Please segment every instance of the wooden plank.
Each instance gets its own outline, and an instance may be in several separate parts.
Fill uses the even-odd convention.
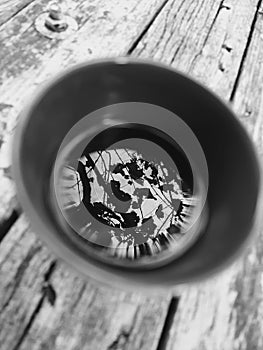
[[[44,283],[52,262],[52,258],[48,251],[28,228],[28,224],[23,216],[12,228],[7,240],[4,239],[0,247],[0,278],[1,282],[0,305],[0,343],[7,349],[14,349],[24,330],[42,297],[42,284]]]
[[[263,60],[263,50],[262,46],[263,38],[263,26],[262,22],[263,10],[263,5],[258,10],[257,21],[256,19],[252,38],[248,47],[248,52],[241,70],[241,76],[238,82],[236,91],[233,97],[233,106],[238,115],[253,139],[259,153],[262,154],[263,148],[263,139],[262,141],[263,133],[262,127],[263,109],[263,88],[262,84],[263,74],[262,64]]]
[[[67,269],[64,264],[55,262],[55,258],[42,244],[29,228],[26,218],[22,215],[2,242],[0,246],[0,278],[1,282],[0,305],[0,344],[4,344],[6,349],[41,349],[45,348],[60,349],[90,349],[104,348],[117,349],[125,343],[128,349],[149,349],[156,347],[165,317],[169,297],[146,297],[138,293],[134,294],[120,291],[98,285],[92,281],[86,282],[75,273]]]
[[[69,272],[62,266],[53,275],[50,281],[55,288],[57,295],[56,301],[53,306],[46,300],[20,349],[40,349],[44,348],[61,349],[123,349],[144,349],[155,349],[162,328],[167,308],[167,300],[163,298],[147,298],[141,295],[130,294],[101,287],[92,287],[74,274]]]
[[[2,25],[10,19],[20,11],[28,5],[35,0],[2,0],[0,4],[0,26]]]
[[[188,40],[185,42],[184,37],[187,37],[188,32],[188,38],[190,36],[191,28],[196,28],[197,33],[199,29],[200,39],[197,40],[196,45],[192,46],[192,60],[196,52],[196,48],[200,49],[206,46],[206,44],[216,23],[215,18],[218,20],[221,15],[220,13],[223,13],[224,8],[218,12],[219,1],[215,4],[214,1],[207,1],[203,3],[201,7],[199,3],[196,6],[192,3],[192,8],[190,7],[191,10],[188,10],[188,7],[184,7],[183,2],[175,1],[169,2],[160,15],[166,14],[167,16],[172,10],[174,14],[168,22],[177,23],[174,29],[171,28],[167,30],[169,34],[173,33],[173,40],[175,40],[180,33],[182,39],[182,44],[174,42],[175,51],[173,53],[175,57],[173,61],[173,57],[171,55],[169,59],[176,66],[176,62],[183,62],[180,60],[177,61],[175,49],[182,45],[185,46],[186,45],[188,51],[191,49],[191,45],[188,46]],[[47,318],[45,318],[48,313],[50,316],[52,312],[48,311],[50,301],[47,301],[48,297],[43,298],[43,293],[35,304],[34,312],[29,314],[22,333],[23,339],[22,339],[21,346],[25,348],[30,348],[29,344],[32,346],[33,343],[36,338],[34,338],[34,333],[38,331],[40,335],[43,330],[47,338],[52,339],[51,331],[46,329],[47,327]],[[108,346],[108,348],[114,349],[114,348],[121,348],[123,340],[125,342],[125,336],[122,335],[127,333],[121,331],[122,326],[117,326],[116,337],[111,338],[105,335],[105,343],[103,345]],[[145,51],[149,49],[142,49],[141,53],[136,51],[139,49],[140,44],[135,51],[135,54],[139,55],[140,54],[141,56],[154,57],[166,61],[166,58],[170,50],[165,51],[164,54],[157,50],[156,53],[151,53],[151,51]],[[150,35],[151,27],[149,31],[143,38],[144,41],[148,37],[147,43],[152,41],[151,40],[155,40],[155,35],[161,32],[160,28],[164,29],[164,36],[166,32],[165,26],[167,27],[168,24],[166,24],[163,27],[159,25],[164,22],[160,22],[161,17],[157,17],[154,22],[153,29],[155,26],[159,28],[159,30],[155,29],[154,35]],[[194,311],[194,306],[196,304],[196,298],[194,297],[187,298],[187,291],[183,294],[182,299],[183,302],[180,302],[178,312],[176,315],[180,318],[181,307],[189,301],[189,309]],[[61,276],[58,279],[60,282],[52,282],[52,288],[47,289],[50,291],[46,294],[51,295],[49,298],[50,300],[54,300],[53,293],[51,291],[54,290],[57,290],[57,285],[58,285],[58,291],[63,287],[60,286]],[[128,343],[131,349],[140,349],[140,342],[136,343],[137,339],[140,338],[129,336]],[[242,41],[243,47],[244,50],[245,42],[249,32],[249,25],[251,22],[248,21],[245,28],[240,35],[240,40],[243,38]],[[65,334],[64,326],[59,327],[59,334],[55,336],[53,335],[56,338],[55,342],[56,346],[59,346],[59,341],[62,341],[57,339],[62,339],[63,337],[60,334]],[[57,314],[58,319],[61,320],[61,318],[66,318],[66,315],[68,315],[70,308],[65,307],[65,313],[63,312],[63,308],[60,309],[60,311],[57,311],[59,313]],[[181,14],[181,24],[173,19],[175,12],[178,13],[181,10],[179,8],[179,3],[184,10]],[[134,315],[134,311],[133,308],[130,308],[129,316],[125,317],[124,324],[130,324],[133,323],[130,321]],[[240,56],[236,56],[236,58],[231,61],[234,68],[239,66],[241,60],[242,52],[240,51]],[[143,321],[138,323],[137,326],[131,330],[128,334],[136,334],[134,332],[141,328]],[[147,349],[147,347],[149,345],[148,349],[155,348],[157,343],[156,338],[152,343],[144,345],[144,348]],[[171,338],[169,345],[171,348],[174,344],[179,344],[178,338]],[[224,287],[220,287],[226,291],[229,285],[229,280],[227,278],[223,284]],[[250,2],[253,5],[248,12],[251,18],[253,17],[253,12],[255,9],[254,3]],[[73,298],[75,301],[74,293],[69,291],[69,296],[61,296],[62,299],[65,298],[67,300],[70,299],[70,295],[73,295]],[[15,91],[15,85],[13,85],[12,78],[10,78],[10,91]],[[50,324],[50,328],[56,324],[57,318],[54,317],[52,323]],[[160,319],[157,317],[155,321],[159,324],[162,324],[163,318],[162,317]],[[181,322],[180,325],[187,327],[189,326],[187,322]],[[233,86],[235,77],[231,75],[231,86]],[[26,74],[23,77],[27,83],[27,79],[30,80]],[[158,338],[160,330],[158,327],[156,332]],[[41,348],[41,344],[39,343],[36,345],[36,348]],[[95,337],[91,339],[100,339],[99,334]],[[186,343],[181,342],[182,350]],[[96,348],[96,340],[94,340],[93,346]],[[149,332],[147,327],[145,328],[145,333]],[[30,268],[27,269],[28,273],[32,272]],[[19,82],[19,77],[13,79]],[[9,240],[9,234],[4,241]],[[43,281],[43,273],[40,273],[40,277],[42,276],[42,281]],[[220,300],[220,296],[217,294],[217,300]],[[154,313],[149,317],[154,319]],[[32,70],[33,76],[35,78],[34,69]],[[191,335],[189,328],[188,339]],[[41,308],[38,308],[41,301],[42,300]],[[54,57],[63,57],[55,54]],[[181,59],[183,60],[183,51],[182,51]],[[195,288],[193,289],[197,293],[198,289]],[[64,267],[61,272],[65,273]],[[187,321],[187,318],[182,318],[181,319]],[[47,343],[51,340],[42,341]],[[186,54],[186,56],[190,57],[189,53]],[[185,58],[185,62],[188,62],[188,59]],[[173,47],[172,42],[171,42],[170,47]],[[53,62],[56,62],[56,58],[54,58]],[[12,120],[15,120],[16,116],[13,117]],[[173,329],[178,329],[176,325]],[[205,295],[210,296],[209,292]],[[208,11],[207,8],[211,9],[211,11]],[[153,327],[154,333],[156,328]],[[98,55],[100,54],[100,51],[97,52]],[[22,105],[22,101],[20,102],[20,106]],[[73,278],[71,274],[69,278]],[[108,311],[110,315],[110,307]],[[163,42],[163,39],[158,39]],[[199,25],[198,23],[202,24],[203,26]],[[20,290],[18,287],[18,294]],[[14,330],[12,333],[14,337]],[[73,344],[72,346],[78,347]],[[171,39],[168,39],[168,43]],[[49,279],[53,278],[53,275]],[[69,285],[73,284],[69,282]],[[212,290],[215,293],[216,290]],[[73,334],[79,334],[77,332]],[[85,339],[84,335],[82,339]],[[168,14],[167,9],[169,9]],[[189,22],[187,26],[186,23]],[[72,54],[74,58],[74,53]],[[52,62],[52,57],[51,57],[51,62]],[[196,59],[198,63],[198,58]],[[69,63],[71,63],[69,58]],[[52,69],[50,70],[52,74]],[[42,78],[39,79],[40,82]],[[49,286],[50,281],[48,281]],[[144,310],[142,315],[144,315]],[[125,325],[123,326],[125,330]],[[185,26],[182,24],[185,23]],[[198,38],[198,35],[195,36]],[[114,53],[114,50],[111,52]],[[141,302],[138,303],[141,305]],[[198,330],[195,332],[198,333]],[[198,27],[194,27],[194,25]],[[205,28],[205,32],[203,30]],[[4,91],[8,91],[8,89]],[[22,89],[20,89],[20,93]],[[203,300],[207,300],[205,298]],[[160,310],[164,310],[162,308]],[[200,349],[202,345],[200,345]],[[203,10],[205,8],[206,10]],[[106,48],[103,49],[106,50]],[[25,71],[28,72],[28,70]],[[37,71],[39,73],[40,71]],[[13,87],[13,90],[11,89]],[[207,291],[207,289],[204,290]],[[57,293],[59,295],[60,293]],[[102,312],[105,313],[105,311]],[[212,314],[215,315],[215,313]],[[16,327],[13,327],[15,329]]]
[[[261,349],[263,345],[262,313],[263,307],[262,297],[263,293],[262,264],[262,223],[257,229],[257,238],[253,246],[248,247],[242,259],[237,262],[229,269],[210,280],[180,290],[181,296],[178,309],[175,315],[173,324],[167,332],[167,349],[181,349],[186,350],[203,349],[227,350],[234,349]],[[173,49],[165,60],[172,63],[175,67],[191,74],[211,88],[227,101],[231,96],[233,100],[233,107],[254,140],[259,152],[262,153],[262,121],[263,105],[262,76],[263,72],[261,63],[263,58],[262,40],[263,36],[262,9],[258,9],[258,17],[254,28],[255,13],[259,2],[243,1],[242,3],[235,1],[227,1],[227,8],[222,6],[205,38],[197,55],[191,57],[185,46],[196,46],[194,39],[189,44],[187,40],[180,41],[179,31],[174,33],[174,38],[178,37],[179,47],[170,44],[166,52]],[[140,55],[143,51],[145,56],[150,53],[162,60],[163,50],[152,44],[150,37],[155,36],[156,41],[161,34],[160,28],[168,27],[173,17],[172,13],[164,15],[164,11],[156,23],[156,28],[152,27],[136,50]],[[236,78],[242,72],[239,82],[236,88]],[[233,88],[237,89],[233,96],[232,92]],[[251,42],[246,41],[252,36]],[[184,24],[180,23],[180,30]]]
[[[181,349],[234,349],[246,350],[251,349],[261,349],[263,345],[263,328],[262,324],[263,310],[263,277],[262,273],[263,255],[263,228],[261,222],[257,230],[257,237],[253,245],[249,247],[243,259],[237,263],[229,270],[212,281],[198,287],[188,289],[184,297],[184,301],[179,308],[171,335],[168,349],[173,349],[175,344],[188,344]],[[233,97],[233,108],[240,117],[254,141],[261,156],[261,161],[263,164],[262,151],[262,112],[263,96],[262,83],[263,71],[261,63],[263,58],[263,35],[262,10],[260,7],[251,40],[249,44],[236,92]]]
[[[175,345],[185,350],[200,349],[204,350],[212,348],[216,350],[222,349],[227,350],[233,349],[236,350],[261,349],[263,344],[262,331],[262,285],[262,229],[258,233],[257,244],[247,252],[245,258],[234,265],[229,269],[211,280],[195,286],[186,288],[181,298],[178,310],[175,316],[173,326],[171,327],[167,349],[174,349]]]
[[[14,185],[10,178],[11,157],[10,157],[12,138],[20,111],[30,100],[37,86],[51,76],[64,68],[84,60],[107,55],[120,55],[124,54],[140,34],[143,29],[163,5],[166,0],[141,0],[110,1],[105,0],[89,1],[68,0],[63,2],[65,11],[78,20],[79,29],[76,34],[64,40],[51,40],[41,36],[34,28],[34,22],[37,16],[47,9],[48,5],[45,0],[37,0],[28,6],[4,26],[0,31],[0,167],[0,231],[1,224],[5,225],[5,221],[9,219],[14,210],[19,210]]]
[[[229,99],[235,80],[246,44],[258,0],[251,1],[247,0],[241,2],[237,0],[195,2],[197,1],[174,1],[169,2],[155,22],[133,52],[141,57],[151,57],[166,63],[181,71],[189,74],[210,88],[226,100]]]

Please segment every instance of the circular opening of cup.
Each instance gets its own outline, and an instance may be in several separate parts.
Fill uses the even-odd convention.
[[[30,219],[33,228],[55,253],[82,274],[104,282],[108,281],[112,284],[164,288],[206,277],[228,265],[243,250],[252,234],[252,228],[258,215],[261,179],[259,164],[255,150],[248,136],[229,108],[205,88],[177,71],[158,63],[126,57],[124,61],[108,59],[86,63],[70,69],[48,83],[22,113],[14,140],[13,155],[13,170],[19,198]],[[192,218],[193,225],[176,239],[172,248],[159,250],[155,255],[141,254],[134,260],[130,254],[131,245],[122,246],[129,229],[143,231],[144,223],[135,202],[145,205],[152,199],[142,195],[135,197],[132,187],[125,186],[132,174],[127,169],[136,169],[139,163],[142,168],[142,180],[146,183],[147,172],[158,173],[160,167],[170,176],[174,176],[182,192],[185,185],[192,198],[197,200],[188,218]],[[102,173],[102,159],[106,162],[106,152],[125,149],[137,156],[130,159],[124,158],[125,167],[121,170],[117,158],[111,168],[112,177],[106,182],[88,207],[94,206],[104,192],[109,204],[120,212],[129,213],[129,207],[140,217],[135,226],[129,227],[113,227],[102,222],[108,216],[92,215],[83,202],[83,186],[79,180],[79,168],[84,166],[90,189],[95,194],[95,182],[89,173]],[[92,221],[99,227],[97,236],[90,240],[84,238],[66,214],[65,206],[71,195],[76,200],[78,194],[85,209],[82,228]],[[102,234],[116,229],[120,230],[121,244],[116,248],[116,239],[110,235],[110,244],[98,244]],[[153,221],[158,219],[160,232],[167,236],[160,219],[165,220],[164,209],[153,208]],[[85,153],[92,159],[96,159],[95,154],[100,152],[101,168],[88,166]],[[70,196],[66,194],[74,179],[81,186],[79,191],[72,191]],[[188,160],[188,172],[184,173],[178,159]],[[109,131],[111,142],[102,146],[101,141]],[[75,158],[74,174],[64,174],[73,163]],[[74,151],[79,143],[81,147],[75,157]],[[137,130],[126,138],[127,130]],[[147,245],[140,248],[143,253],[148,252]],[[117,133],[126,137],[111,137]],[[176,153],[165,146],[172,145]],[[192,187],[188,174],[192,174]],[[209,192],[208,187],[208,169],[209,173]],[[183,240],[188,238],[187,245]],[[180,157],[174,158],[179,153]]]
[[[68,236],[81,238],[83,245],[87,252],[99,259],[117,265],[132,267],[154,267],[180,256],[195,242],[202,232],[206,222],[206,212],[204,208],[207,194],[208,176],[206,161],[198,141],[190,129],[179,117],[160,107],[142,103],[123,103],[105,107],[89,114],[76,123],[63,140],[55,161],[50,187],[51,191],[51,203],[57,219]],[[172,123],[173,129],[168,126]]]

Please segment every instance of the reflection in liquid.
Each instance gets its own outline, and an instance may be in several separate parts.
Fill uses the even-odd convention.
[[[154,142],[140,138],[123,138],[122,140],[101,149],[95,150],[86,148],[77,163],[67,159],[61,168],[58,188],[60,207],[67,222],[73,227],[75,231],[100,252],[113,259],[117,257],[119,261],[140,262],[148,264],[179,255],[196,240],[204,224],[197,216],[200,198],[193,194],[191,168],[183,152],[173,149],[173,157],[161,147]]]

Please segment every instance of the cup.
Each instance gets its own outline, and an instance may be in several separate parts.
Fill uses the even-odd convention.
[[[112,58],[84,63],[69,69],[52,79],[41,88],[21,114],[13,144],[13,172],[19,199],[35,231],[57,255],[82,274],[102,282],[124,287],[151,289],[164,289],[208,277],[231,263],[243,250],[252,236],[253,226],[258,215],[261,185],[259,163],[253,144],[242,126],[228,106],[206,88],[187,76],[160,63],[132,58]]]

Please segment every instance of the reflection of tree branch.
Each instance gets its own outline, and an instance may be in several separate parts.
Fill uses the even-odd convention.
[[[159,198],[162,201],[167,205],[171,206],[172,208],[172,202],[169,202],[169,200],[161,190],[161,192],[164,198],[162,198],[152,185],[147,179],[146,177],[145,179],[149,184],[151,188]],[[128,151],[126,150],[128,149],[125,149],[126,153],[131,157]],[[159,180],[157,175],[157,180],[160,187],[160,185]]]
[[[75,182],[72,186],[64,186],[62,187],[66,189],[69,190],[77,186],[81,181],[80,178],[79,180]],[[76,171],[75,170],[76,176],[78,176],[78,172]]]
[[[89,205],[90,205],[90,200],[91,194],[90,183],[87,176],[85,165],[81,162],[79,162],[78,167],[78,173],[80,177],[81,183],[82,181],[83,193],[83,200],[84,204]]]
[[[122,159],[119,155],[116,149],[114,150],[120,160],[127,170],[128,172],[128,174],[130,174],[129,169],[125,163],[124,163]],[[139,203],[139,208],[141,215],[142,220],[144,218],[141,206]],[[134,190],[137,188],[135,187],[134,182],[131,176],[130,177],[130,181],[131,179]]]
[[[145,215],[146,217],[150,215],[152,212],[157,210],[158,208],[156,210],[156,206],[155,208],[150,211],[150,212]],[[168,206],[167,204],[166,206],[161,209],[164,210],[169,207],[170,208],[169,204]],[[153,217],[157,215],[155,213],[155,215]]]
[[[173,214],[174,210],[172,210],[168,216],[166,218],[163,223],[158,230],[156,234],[157,235],[158,235],[160,231],[166,223],[172,214]]]
[[[120,187],[121,191],[122,189],[127,187],[131,185],[127,183],[127,184],[124,185]]]
[[[168,181],[166,176],[161,166],[159,165],[157,166],[159,171],[160,168],[161,174],[164,178],[166,183],[169,184],[169,181]],[[172,196],[170,191],[168,187],[168,192],[170,197],[171,203],[172,201]],[[158,182],[159,186],[160,186],[159,178],[158,180],[157,178]]]
[[[109,164],[109,168],[111,166],[112,160],[111,153],[110,152],[105,150],[105,153],[108,154],[109,158],[109,162],[108,160]]]
[[[132,154],[131,156],[130,154],[126,148],[124,149],[132,161],[133,156],[132,158]]]
[[[163,199],[152,185],[149,180],[145,177],[145,178],[149,184],[151,188],[160,199],[167,204],[168,203],[171,207],[172,205],[172,203],[170,203],[168,198],[166,197],[162,191],[161,192],[164,198]],[[156,179],[157,177],[157,180],[159,185],[160,187],[160,185],[159,181],[158,176],[155,176]],[[151,166],[154,166],[152,163]],[[152,168],[151,169],[152,171]],[[152,175],[153,177],[153,174]]]
[[[111,155],[109,151],[105,151],[106,155],[107,154],[109,158],[108,162],[109,164],[109,170],[110,168],[112,164],[112,159]],[[109,178],[111,174],[111,172],[109,171],[108,172],[107,176],[108,175],[106,180],[108,184],[109,181]],[[104,199],[105,201],[106,194],[106,190],[104,193]]]
[[[94,165],[94,168],[96,164],[100,158],[100,154],[97,159],[96,158],[95,163],[92,159],[92,161]],[[93,169],[93,167],[92,167],[86,172],[87,176]],[[91,159],[90,155],[87,156],[90,158]],[[87,158],[87,157],[85,154],[86,160]]]
[[[164,197],[167,201],[167,202],[171,204],[172,206],[172,199],[170,194],[170,196],[171,202],[169,202],[169,200],[166,196],[164,192],[161,190],[161,192]],[[157,181],[160,189],[161,184],[160,186],[160,182],[157,174],[155,177],[157,180]]]
[[[105,161],[103,157],[102,151],[98,151],[99,156],[100,155],[104,168],[105,178],[105,182],[108,183],[109,181],[109,180],[110,175],[113,180],[114,180],[114,179],[111,173],[107,167]],[[103,203],[106,204],[107,204],[106,197],[106,188],[104,188],[103,199]],[[109,163],[109,167],[110,169],[110,165]]]
[[[170,194],[171,203],[170,201],[169,203],[169,200],[165,195],[162,190],[161,192],[162,194],[167,201],[172,207],[172,198]],[[126,153],[130,156],[131,160],[132,158],[127,149],[125,148]],[[158,176],[156,176],[157,181],[159,186],[160,186],[160,182],[159,181]],[[161,200],[165,202],[160,196],[161,195],[158,195],[156,191],[155,192]],[[150,182],[148,180],[148,182],[150,185],[152,189],[153,189],[153,188]],[[158,170],[158,165],[157,168]]]
[[[70,170],[76,171],[74,170],[76,169],[68,164],[66,164],[65,167],[66,168]]]
[[[87,155],[85,155],[87,160],[85,166],[87,166],[87,161],[88,163],[88,167],[90,167],[89,171],[85,174],[88,175],[91,170],[93,170],[97,177],[98,184],[102,186],[103,188],[105,185],[105,181],[103,177],[99,171],[95,164],[96,164],[93,160],[89,154]],[[96,160],[97,163],[98,159],[102,156],[99,155],[99,156]]]
[[[109,177],[110,175],[113,180],[114,180],[114,179],[111,172],[107,168],[106,164],[101,151],[98,151],[98,154],[100,154],[101,159],[104,166],[105,171],[105,175],[106,173]]]
[[[159,198],[159,199],[167,205],[171,207],[172,209],[172,203],[169,202],[166,197],[162,198],[160,195],[148,180],[146,178],[146,180],[149,184],[151,188],[154,192]],[[167,202],[165,200],[166,198]]]

